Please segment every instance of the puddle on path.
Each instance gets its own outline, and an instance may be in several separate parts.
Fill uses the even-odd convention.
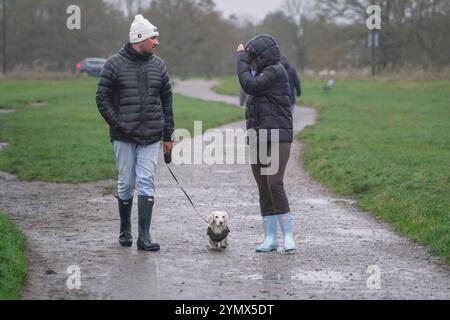
[[[278,281],[299,281],[311,283],[317,283],[321,282],[332,283],[341,283],[352,280],[350,279],[354,277],[353,275],[346,275],[340,272],[323,270],[317,271],[305,271],[293,272],[288,274],[274,273],[259,273],[247,275],[240,276],[241,279],[248,280],[255,280]]]

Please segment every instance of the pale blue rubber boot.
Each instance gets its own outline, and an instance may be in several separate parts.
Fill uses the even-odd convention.
[[[293,234],[293,229],[292,222],[291,222],[293,218],[291,213],[287,213],[285,214],[281,214],[277,215],[280,226],[283,234],[284,242],[284,251],[287,252],[296,250],[296,247]]]
[[[278,245],[277,240],[277,227],[278,225],[277,220],[278,222],[277,216],[273,215],[271,216],[263,216],[264,236],[265,234],[264,242],[256,247],[256,252],[268,252],[272,251],[277,250]]]

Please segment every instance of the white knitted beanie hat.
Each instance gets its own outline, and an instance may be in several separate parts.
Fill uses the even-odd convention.
[[[147,20],[142,15],[138,14],[139,15],[136,15],[130,29],[130,43],[136,43],[141,42],[147,39],[155,36],[159,36],[159,34],[158,29]]]

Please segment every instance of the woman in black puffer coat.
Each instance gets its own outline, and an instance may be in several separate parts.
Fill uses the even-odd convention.
[[[290,209],[283,183],[284,172],[289,158],[291,144],[293,140],[293,131],[292,114],[290,108],[290,87],[287,72],[280,62],[281,56],[279,48],[274,38],[268,35],[258,35],[244,45],[240,44],[237,50],[237,73],[242,89],[250,96],[247,103],[246,116],[247,131],[256,133],[257,139],[250,139],[250,146],[254,147],[263,139],[267,138],[267,149],[273,165],[274,159],[278,159],[278,171],[274,174],[264,175],[265,164],[258,155],[258,162],[251,164],[253,174],[258,186],[261,212],[263,219],[265,238],[263,243],[256,247],[256,251],[261,252],[277,250],[277,225],[279,221],[284,237],[284,251],[292,251],[296,249],[293,235]]]

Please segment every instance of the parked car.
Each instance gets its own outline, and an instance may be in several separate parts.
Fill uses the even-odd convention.
[[[93,76],[99,76],[104,65],[106,61],[106,59],[102,58],[86,58],[77,63],[76,67],[78,71],[78,72],[87,74]]]

